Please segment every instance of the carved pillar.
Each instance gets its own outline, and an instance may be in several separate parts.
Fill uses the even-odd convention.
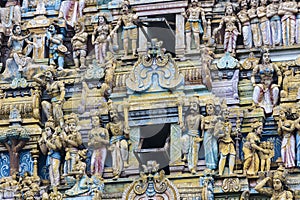
[[[142,54],[146,53],[147,49],[147,42],[148,42],[146,37],[144,33],[145,32],[146,33],[148,33],[148,28],[146,27],[141,27],[143,28],[139,28],[139,36],[138,41],[139,45],[138,46],[138,50],[137,50],[139,54],[142,53]],[[142,29],[144,29],[144,31],[143,33]]]
[[[175,161],[180,161],[181,159],[181,145],[180,140],[182,131],[181,130],[180,126],[177,124],[171,124],[170,143],[171,141],[170,148],[170,164],[173,165],[177,162]]]
[[[139,144],[140,138],[140,128],[138,127],[131,127],[130,132],[130,139],[131,143],[129,151],[129,165],[133,167],[133,168],[137,168],[139,167],[139,163],[135,156],[133,152],[137,149]]]
[[[184,17],[180,14],[176,14],[176,41],[175,50],[177,55],[184,54],[185,50],[185,41],[184,22],[185,21]]]
[[[34,164],[33,169],[33,177],[38,177],[38,163],[37,165],[38,161],[37,160],[39,156],[39,151],[36,149],[34,149],[29,152],[32,154],[32,158],[34,159],[33,164]]]

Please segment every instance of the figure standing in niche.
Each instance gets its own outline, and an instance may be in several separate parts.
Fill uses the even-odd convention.
[[[110,38],[110,34],[112,30],[110,25],[109,25],[106,17],[102,14],[100,14],[98,18],[98,25],[94,30],[93,34],[92,35],[92,44],[95,45],[95,53],[96,59],[100,64],[104,64],[105,62],[105,58],[107,54],[108,45]]]
[[[273,109],[273,107],[277,104],[279,96],[279,86],[281,85],[282,81],[282,74],[280,70],[277,65],[273,64],[270,59],[270,56],[268,51],[266,51],[262,53],[262,58],[261,56],[260,64],[254,67],[251,78],[251,81],[254,87],[253,98],[254,104],[263,108],[267,114],[268,114],[272,113]],[[256,74],[260,76],[260,81],[257,85],[255,79],[255,78]],[[273,83],[274,79],[273,81],[275,75],[277,75],[278,80],[277,84]]]
[[[63,70],[64,64],[64,58],[66,51],[67,53],[67,49],[63,44],[63,39],[64,39],[63,35],[58,33],[58,28],[56,25],[52,24],[51,24],[48,29],[47,34],[47,39],[46,44],[49,48],[49,59],[50,65],[57,66],[59,67],[56,69],[60,71]]]
[[[85,69],[86,67],[85,60],[86,62],[87,50],[87,43],[88,35],[85,31],[85,28],[83,23],[81,22],[77,22],[74,27],[75,33],[74,37],[71,40],[71,41],[73,48],[73,59],[75,64],[75,68],[78,69]]]
[[[124,55],[127,56],[129,52],[129,40],[131,40],[131,47],[133,56],[136,56],[137,52],[136,53],[137,47],[137,39],[138,29],[136,23],[135,25],[135,21],[139,18],[138,17],[137,15],[133,13],[132,9],[131,9],[129,1],[124,1],[122,7],[122,15],[118,20],[116,27],[113,29],[112,33],[115,33],[122,24],[123,23],[124,24],[123,29],[122,36],[124,51]]]
[[[186,129],[185,125],[187,126],[187,130],[185,134],[181,137],[183,160],[188,162],[188,167],[191,173],[194,174],[196,173],[198,160],[198,154],[200,145],[199,143],[203,140],[200,136],[201,121],[203,116],[200,113],[200,109],[198,99],[197,97],[193,97],[193,98],[190,103],[189,113],[186,117],[185,124],[182,128],[181,126],[183,133]]]
[[[50,69],[48,69],[45,73],[41,73],[34,76],[33,79],[44,87],[47,93],[51,98],[51,103],[47,101],[42,101],[42,108],[46,115],[46,116],[48,120],[51,116],[53,118],[55,122],[55,126],[58,126],[63,127],[64,123],[63,113],[62,108],[65,98],[65,87],[63,82],[55,80],[56,77],[54,72]]]
[[[232,175],[234,169],[236,152],[233,139],[230,137],[237,135],[232,132],[232,124],[229,119],[229,111],[226,107],[224,111],[223,109],[223,120],[221,120],[217,123],[215,127],[215,131],[214,135],[216,135],[219,139],[219,150],[220,154],[219,169],[219,176],[223,175],[224,170],[227,158],[229,155],[229,175]]]
[[[287,0],[280,3],[278,14],[281,15],[283,15],[281,19],[282,25],[282,26],[283,46],[290,46],[295,44],[295,40],[296,28],[295,30],[296,24],[296,19],[295,15],[297,14],[298,10],[297,3],[293,0]]]
[[[51,186],[58,186],[60,182],[60,162],[61,158],[60,151],[62,147],[62,140],[60,136],[58,135],[59,133],[59,129],[55,129],[55,125],[54,120],[50,118],[45,124],[45,131],[42,135],[42,137],[40,141],[39,140],[39,145],[42,146],[45,144],[48,150],[48,153],[46,165],[48,166],[49,170],[49,175]]]
[[[31,33],[28,34],[24,36],[22,36],[22,30],[20,25],[14,25],[12,31],[13,34],[10,37],[7,43],[7,45],[11,50],[9,57],[12,58],[18,67],[18,71],[23,71],[23,69],[30,61],[31,63],[31,59],[32,58],[28,57],[31,52],[33,48],[34,43],[28,40],[30,39],[28,39],[31,35]],[[9,61],[7,64],[7,67],[11,66],[10,65]],[[24,47],[25,41],[28,45]]]
[[[294,198],[292,191],[289,190],[287,186],[287,183],[286,174],[283,167],[279,167],[275,173],[274,172],[273,177],[267,176],[269,177],[264,178],[261,182],[256,185],[255,190],[256,190],[260,193],[271,197],[271,200],[293,200]],[[269,187],[268,182],[272,183],[272,187]]]
[[[102,176],[104,169],[104,165],[107,153],[107,148],[109,144],[109,134],[107,129],[101,127],[100,124],[100,118],[95,114],[94,114],[91,119],[93,129],[92,127],[91,131],[88,134],[89,139],[88,144],[89,147],[93,149],[93,153],[91,159],[91,172],[92,174],[97,176],[102,177]]]
[[[214,30],[214,37],[222,28],[224,24],[225,26],[224,44],[224,48],[225,52],[230,52],[234,54],[235,54],[236,47],[236,43],[238,35],[240,35],[241,28],[241,24],[239,20],[234,13],[234,9],[232,4],[231,3],[227,3],[225,9],[225,16],[223,17],[222,18],[218,28]],[[238,26],[238,27],[236,26],[237,24]]]
[[[241,0],[240,4],[241,10],[237,15],[242,24],[242,25],[243,43],[246,49],[247,48],[252,48],[253,45],[252,34],[250,23],[250,19],[248,15],[248,5],[247,0]]]
[[[281,147],[281,154],[282,160],[286,168],[292,168],[296,166],[295,162],[296,156],[295,150],[296,146],[295,139],[293,133],[295,129],[295,125],[291,118],[291,113],[290,113],[286,110],[283,108],[281,108],[279,113],[278,130],[278,134],[283,137]]]
[[[272,39],[271,35],[270,22],[268,18],[267,17],[267,0],[260,0],[260,5],[257,9],[257,15],[259,19],[260,25],[260,29],[262,37],[262,42],[264,46],[266,46],[270,47],[272,44]]]
[[[259,26],[259,22],[258,18],[257,13],[258,0],[251,0],[250,3],[251,8],[248,11],[248,15],[250,19],[250,20],[252,35],[253,42],[255,47],[257,48],[262,46],[262,39],[261,32]]]
[[[66,146],[65,150],[66,152],[64,169],[64,173],[67,174],[71,172],[72,172],[76,160],[76,156],[79,150],[79,149],[82,145],[82,138],[80,133],[78,129],[78,118],[76,114],[75,113],[71,113],[68,117],[68,118],[66,122],[68,126],[68,132],[69,134],[64,136],[63,140],[64,140]]]
[[[127,140],[129,137],[129,131],[125,129],[124,124],[124,122],[120,120],[120,118],[118,114],[117,108],[112,105],[112,102],[108,102],[110,103],[109,108],[109,122],[106,126],[106,128],[109,132],[111,136],[110,141],[110,146],[112,157],[112,163],[114,179],[118,179],[122,172],[124,167],[126,167],[125,168],[129,166],[128,161],[128,145]]]
[[[271,2],[267,7],[267,16],[270,20],[271,33],[272,37],[272,43],[273,47],[282,45],[282,32],[281,21],[280,17],[278,13],[279,9],[279,0],[271,0],[272,4]]]
[[[207,101],[206,106],[206,112],[207,116],[203,117],[201,123],[201,130],[203,131],[204,139],[203,143],[205,151],[205,155],[206,167],[210,169],[214,170],[217,168],[218,162],[218,139],[214,136],[215,130],[215,126],[218,121],[218,117],[216,114],[216,106],[213,100],[211,99]]]
[[[243,171],[245,175],[253,176],[256,175],[259,170],[260,162],[259,155],[258,157],[258,152],[261,151],[266,154],[269,154],[269,150],[261,148],[259,145],[260,143],[260,139],[263,128],[263,124],[260,122],[256,122],[251,126],[252,128],[252,132],[248,133],[247,137],[242,149],[244,154],[244,160]]]
[[[206,28],[207,24],[205,17],[205,13],[198,0],[191,0],[191,2],[188,9],[183,14],[184,17],[188,19],[185,25],[186,40],[187,50],[189,51],[191,50],[191,46],[192,36],[193,34],[195,46],[199,50],[200,48],[200,35],[207,34],[203,32],[205,28]],[[205,27],[203,30],[203,26]]]

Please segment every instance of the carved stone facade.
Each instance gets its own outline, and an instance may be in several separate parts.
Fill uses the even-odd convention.
[[[220,199],[299,199],[300,193],[300,76],[300,2],[292,0],[281,1],[251,0],[232,1],[196,0],[78,0],[2,0],[0,4],[0,126],[0,199],[92,199],[177,199],[188,200],[201,199],[205,200]]]

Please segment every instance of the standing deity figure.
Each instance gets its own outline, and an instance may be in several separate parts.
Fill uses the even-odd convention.
[[[278,14],[283,16],[282,17],[281,19],[282,25],[283,45],[285,46],[289,46],[294,45],[295,41],[296,27],[296,19],[295,15],[297,14],[298,10],[297,3],[293,0],[287,0],[280,3]]]
[[[58,66],[57,70],[63,70],[64,64],[64,55],[67,51],[67,49],[63,44],[63,39],[64,39],[63,35],[58,33],[58,28],[56,25],[52,24],[51,24],[48,29],[47,34],[47,43],[46,43],[49,48],[49,61],[50,65],[57,66]]]
[[[47,101],[43,101],[42,104],[42,108],[48,120],[51,116],[54,119],[56,127],[57,126],[63,127],[64,123],[62,107],[65,99],[65,87],[63,82],[55,80],[55,72],[50,69],[47,70],[47,71],[43,73],[37,74],[33,77],[34,80],[43,86],[48,94],[51,98],[51,104]]]
[[[263,128],[263,124],[260,122],[256,122],[251,126],[252,128],[252,132],[248,133],[247,137],[242,149],[244,154],[244,162],[243,171],[245,175],[253,176],[256,175],[259,170],[260,162],[259,155],[258,157],[258,152],[261,151],[266,154],[268,154],[269,150],[261,148],[259,145],[260,143],[260,139]]]
[[[239,20],[235,14],[234,13],[234,9],[232,3],[227,3],[225,7],[225,16],[223,17],[222,18],[218,28],[214,30],[214,36],[221,30],[224,24],[225,24],[224,46],[224,48],[225,52],[230,52],[234,54],[235,54],[236,47],[236,43],[238,35],[240,35],[241,28],[241,24]],[[237,24],[238,26],[238,27],[236,26]]]
[[[234,144],[233,138],[231,137],[237,135],[232,132],[232,124],[229,119],[229,111],[227,107],[223,112],[223,120],[221,120],[216,124],[215,129],[215,135],[218,136],[219,140],[219,150],[220,154],[219,169],[219,176],[223,175],[227,158],[229,155],[229,175],[232,175],[234,169],[236,152]]]
[[[191,49],[192,34],[193,34],[195,46],[198,51],[200,48],[200,35],[207,34],[204,31],[203,27],[204,26],[206,29],[207,22],[206,22],[204,9],[203,9],[198,1],[199,0],[191,0],[191,4],[190,4],[188,9],[183,14],[184,17],[188,19],[185,25],[186,40],[187,50],[190,51]],[[201,22],[204,23],[202,27]]]
[[[92,44],[95,45],[95,53],[96,59],[100,64],[104,64],[105,62],[105,58],[107,55],[108,44],[110,39],[109,33],[112,31],[110,23],[109,25],[107,19],[102,13],[98,18],[98,24],[97,28],[96,26],[92,35]]]
[[[271,197],[271,200],[292,200],[294,199],[293,192],[288,189],[287,185],[287,181],[285,169],[283,167],[279,167],[275,173],[274,172],[273,177],[267,176],[269,177],[264,178],[261,182],[256,185],[255,190],[256,190],[260,193]]]
[[[251,8],[248,11],[248,15],[250,19],[250,20],[252,35],[253,42],[255,47],[257,48],[262,46],[262,37],[259,25],[259,21],[257,13],[258,0],[251,0],[250,3]]]
[[[253,45],[252,34],[250,23],[250,19],[248,15],[248,5],[247,0],[241,0],[240,4],[241,10],[237,15],[239,19],[242,24],[242,25],[243,43],[245,47],[246,48],[251,49]]]
[[[123,29],[122,36],[124,51],[125,56],[127,56],[129,52],[129,40],[131,40],[131,47],[133,56],[135,56],[137,52],[136,53],[137,47],[137,39],[138,29],[136,24],[135,23],[135,22],[138,18],[139,17],[135,14],[133,12],[129,3],[129,1],[124,1],[122,6],[122,10],[123,14],[122,15],[118,20],[117,24],[113,30],[112,33],[115,33],[122,24],[123,23],[124,24]]]
[[[89,130],[88,136],[89,138],[88,145],[93,151],[91,159],[91,172],[92,174],[97,176],[102,177],[102,176],[104,169],[104,165],[107,153],[107,148],[109,144],[109,134],[107,129],[101,127],[100,124],[100,119],[96,114],[91,118],[92,126],[93,127],[90,132]]]
[[[296,157],[297,161],[297,167],[300,167],[300,105],[298,102],[297,109],[297,117],[298,117],[295,121],[295,128],[297,129],[296,136],[296,145],[297,159]]]
[[[272,39],[272,43],[273,47],[282,45],[282,32],[281,21],[280,17],[278,13],[279,9],[279,0],[271,0],[272,2],[267,7],[267,17],[268,17],[270,21],[271,33]]]
[[[273,109],[273,108],[277,103],[279,96],[279,86],[281,85],[282,81],[282,74],[280,70],[277,65],[271,63],[270,56],[268,51],[266,51],[262,53],[261,61],[260,64],[254,67],[251,78],[251,81],[254,86],[253,99],[255,105],[263,108],[267,114],[272,113]],[[256,74],[260,76],[260,83],[256,84],[255,79]],[[273,82],[273,78],[276,74],[278,78],[278,84],[274,84]]]
[[[80,133],[78,129],[78,117],[75,113],[71,113],[68,117],[66,122],[68,129],[68,134],[63,136],[63,140],[65,143],[65,149],[66,153],[65,157],[64,174],[68,174],[68,173],[72,172],[75,162],[77,154],[79,150],[82,146],[82,138]]]
[[[278,130],[278,134],[283,137],[281,147],[281,154],[282,160],[286,168],[292,168],[296,166],[295,162],[296,156],[296,151],[295,153],[296,145],[295,138],[293,134],[295,129],[295,124],[290,117],[289,119],[290,115],[286,109],[282,108],[281,108],[279,113]]]
[[[297,3],[298,8],[298,12],[296,16],[296,37],[295,35],[296,43],[299,44],[300,44],[300,2]]]
[[[86,67],[85,60],[86,62],[87,50],[87,43],[88,35],[85,31],[85,28],[83,23],[81,22],[77,22],[74,27],[75,31],[75,34],[71,40],[71,41],[73,48],[73,59],[75,64],[75,68],[78,69],[85,69]]]
[[[267,0],[260,0],[260,5],[257,9],[257,15],[259,19],[261,35],[262,37],[262,42],[264,46],[266,46],[270,47],[272,44],[271,30],[270,26],[270,22],[267,16]]]
[[[216,170],[218,163],[218,140],[215,136],[215,126],[218,121],[218,117],[216,114],[216,106],[213,100],[209,99],[206,103],[206,112],[207,116],[203,117],[202,118],[201,125],[201,129],[203,133],[204,139],[203,143],[205,151],[205,155],[206,167],[212,170]]]
[[[189,113],[186,117],[185,124],[182,128],[184,132],[186,128],[185,126],[186,124],[187,128],[186,134],[183,135],[181,139],[182,146],[183,160],[188,162],[188,167],[191,173],[194,174],[196,173],[198,160],[198,155],[200,144],[198,143],[203,140],[200,136],[200,132],[202,116],[200,113],[200,109],[198,99],[197,97],[194,97],[190,103]]]
[[[42,137],[39,143],[41,147],[44,145],[47,147],[48,151],[47,161],[46,164],[48,167],[49,171],[49,175],[51,186],[58,186],[60,182],[60,164],[61,158],[60,151],[62,147],[62,140],[59,134],[59,130],[58,127],[55,131],[55,124],[53,120],[52,119],[48,119],[48,120],[45,124],[45,131],[42,135]]]
[[[128,146],[127,139],[129,138],[129,134],[128,130],[126,130],[124,126],[124,122],[122,121],[121,120],[118,114],[117,108],[112,105],[112,102],[109,102],[109,122],[106,126],[106,128],[109,132],[111,136],[110,141],[110,146],[112,158],[112,164],[114,179],[120,178],[119,177],[124,167],[128,167]]]
[[[260,169],[261,172],[266,171],[270,171],[271,167],[271,160],[274,156],[275,155],[274,148],[274,144],[269,141],[265,141],[259,144],[262,149],[266,149],[269,150],[269,153],[267,154],[261,151],[258,152],[259,156],[261,162]]]
[[[7,43],[7,46],[11,49],[9,57],[12,58],[15,63],[18,67],[17,71],[23,71],[23,68],[26,67],[29,62],[31,62],[31,58],[29,56],[33,48],[34,43],[30,41],[28,39],[31,35],[30,33],[24,36],[22,34],[21,26],[19,25],[14,25],[12,30],[12,34],[9,39]],[[11,63],[9,62],[8,62],[6,67],[10,67]],[[25,46],[24,47],[25,42],[29,45]]]

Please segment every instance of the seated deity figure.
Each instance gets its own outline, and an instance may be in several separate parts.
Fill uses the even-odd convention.
[[[219,169],[219,176],[223,175],[227,158],[228,156],[229,158],[229,175],[232,175],[235,163],[236,150],[235,149],[233,138],[231,137],[236,135],[232,130],[232,124],[229,119],[229,112],[228,108],[225,108],[222,113],[223,115],[222,117],[223,119],[216,123],[215,130],[214,136],[215,134],[219,139],[219,150],[220,154]]]
[[[92,35],[92,44],[95,45],[95,53],[96,59],[100,64],[104,64],[105,62],[105,58],[107,55],[108,44],[110,39],[110,34],[112,30],[111,26],[109,25],[106,17],[102,14],[98,16],[98,23],[97,28],[96,26]]]
[[[79,150],[79,149],[82,145],[82,139],[81,134],[78,129],[78,118],[76,114],[75,113],[71,113],[68,117],[66,123],[68,127],[68,133],[66,136],[65,134],[63,140],[65,143],[65,150],[66,152],[64,170],[64,174],[68,174],[72,171],[76,160],[76,156]]]
[[[257,9],[257,15],[259,19],[260,27],[259,25],[260,29],[262,38],[262,42],[265,47],[270,47],[272,44],[272,39],[271,35],[270,22],[268,18],[267,17],[267,0],[260,0],[260,5]]]
[[[296,19],[295,15],[297,14],[298,10],[297,3],[293,0],[285,0],[287,1],[282,1],[280,4],[278,14],[281,15],[282,15],[281,20],[282,26],[283,46],[290,46],[295,44],[296,24]]]
[[[85,28],[83,23],[81,22],[77,22],[74,27],[75,31],[75,34],[71,40],[71,41],[73,48],[73,59],[75,64],[75,68],[78,69],[85,69],[86,67],[86,62],[85,64],[87,53],[87,43],[88,35],[85,31]]]
[[[213,170],[217,169],[218,161],[218,141],[217,136],[216,138],[214,134],[215,132],[215,126],[218,121],[218,117],[216,114],[216,107],[215,102],[211,99],[209,99],[206,103],[206,116],[202,117],[201,125],[201,129],[203,132],[204,138],[203,143],[205,151],[205,157],[206,167],[209,169]]]
[[[272,199],[270,200],[293,200],[294,198],[293,192],[288,189],[285,169],[281,166],[280,166],[273,175],[272,177],[269,176],[265,178],[261,181],[255,186],[255,190],[262,194],[266,195]]]
[[[123,12],[122,16],[119,17],[117,24],[113,30],[111,34],[115,33],[122,24],[123,23],[124,24],[123,29],[122,36],[124,51],[124,55],[127,56],[129,52],[129,40],[131,40],[131,47],[133,56],[136,56],[137,44],[137,39],[138,29],[136,24],[135,26],[135,22],[138,18],[139,17],[135,14],[133,12],[130,5],[129,1],[124,1],[122,7],[122,12]]]
[[[295,124],[291,117],[290,118],[291,114],[285,108],[281,107],[279,113],[278,129],[278,133],[281,137],[282,135],[281,154],[282,160],[285,166],[285,168],[292,168],[296,166],[295,159],[296,161],[296,151],[295,153],[296,146],[295,135],[294,137]]]
[[[23,68],[27,66],[31,61],[31,59],[29,55],[33,49],[34,43],[29,40],[29,39],[31,35],[30,33],[24,36],[22,34],[22,30],[20,25],[14,25],[12,30],[12,34],[9,39],[7,43],[7,46],[11,49],[9,57],[12,59],[8,59],[6,66],[8,71],[7,72],[12,70],[13,71],[18,70],[19,72],[23,71]],[[12,65],[14,64],[11,62],[13,62],[17,65],[17,69],[14,69]],[[25,41],[27,44],[27,46],[25,46]]]
[[[91,119],[93,128],[89,131],[88,136],[89,138],[88,145],[93,151],[91,159],[91,172],[92,174],[100,177],[101,179],[104,170],[104,166],[106,158],[108,145],[109,145],[109,134],[107,129],[101,127],[100,124],[100,118],[95,114],[94,114]]]
[[[51,104],[47,101],[42,101],[42,108],[46,115],[46,116],[48,120],[51,116],[53,118],[55,122],[55,126],[58,126],[63,127],[64,123],[63,113],[62,108],[65,98],[65,87],[63,82],[55,80],[56,76],[54,71],[50,69],[47,70],[47,71],[43,73],[37,74],[33,77],[34,80],[43,86],[48,94],[51,98]]]
[[[67,49],[63,44],[64,37],[63,36],[63,35],[58,33],[58,28],[55,24],[51,24],[48,29],[47,34],[47,41],[46,43],[49,48],[49,61],[50,65],[57,66],[58,66],[57,70],[63,70],[64,64],[64,60],[65,54],[68,50]]]
[[[186,39],[187,51],[191,51],[191,47],[192,35],[194,38],[194,43],[197,50],[201,49],[200,48],[200,35],[206,34],[203,27],[204,25],[206,29],[206,26],[207,22],[206,22],[204,9],[200,6],[200,3],[196,0],[192,0],[190,5],[188,9],[183,14],[184,17],[187,18],[187,23],[186,21],[185,27]]]
[[[183,132],[187,132],[182,136],[181,141],[182,145],[183,161],[187,161],[188,163],[188,167],[191,173],[194,174],[196,173],[198,160],[198,154],[200,145],[199,143],[203,140],[200,136],[201,121],[203,116],[200,113],[200,108],[198,100],[198,98],[194,96],[190,103],[189,113],[186,117],[185,124],[182,128],[181,126]],[[187,125],[187,130],[185,130],[186,128]]]
[[[282,74],[280,70],[277,65],[273,64],[270,59],[270,56],[268,51],[266,51],[262,53],[260,64],[254,67],[253,72],[251,78],[252,83],[254,86],[253,99],[255,106],[258,106],[263,108],[267,114],[268,114],[272,113],[273,109],[273,107],[277,104],[279,96],[279,88],[282,82]],[[278,83],[276,84],[273,83],[273,78],[276,74],[278,78]],[[260,76],[260,82],[256,85],[255,77],[256,75]]]
[[[258,0],[251,0],[250,2],[250,6],[251,6],[249,10],[248,11],[248,15],[250,19],[250,22],[252,34],[253,43],[255,48],[261,47],[262,45],[262,37],[261,32],[259,26],[259,20],[257,14]]]
[[[280,17],[278,13],[279,9],[279,0],[271,0],[271,2],[267,7],[267,17],[269,18],[270,22],[271,31],[272,41],[272,45],[273,47],[282,45],[282,32],[281,21]]]
[[[241,0],[240,3],[241,10],[240,11],[237,15],[239,19],[242,24],[242,25],[243,43],[245,47],[245,48],[249,48],[249,49],[253,47],[252,33],[250,23],[250,19],[248,15],[248,5],[247,0]]]
[[[224,25],[225,25],[224,45],[224,48],[225,52],[229,52],[235,54],[236,47],[236,43],[238,35],[240,35],[241,28],[241,24],[239,20],[234,13],[234,9],[232,4],[231,3],[227,3],[225,7],[225,16],[223,17],[222,18],[218,28],[214,30],[214,36],[221,30]],[[236,26],[237,24],[238,26],[238,27]]]
[[[106,128],[109,132],[111,136],[110,141],[110,147],[112,158],[112,164],[114,179],[118,179],[122,172],[124,168],[129,166],[128,161],[128,144],[127,140],[129,136],[129,132],[125,129],[124,124],[124,123],[120,118],[118,114],[117,108],[112,105],[112,102],[108,102],[110,103],[109,108],[109,122],[106,126]]]

